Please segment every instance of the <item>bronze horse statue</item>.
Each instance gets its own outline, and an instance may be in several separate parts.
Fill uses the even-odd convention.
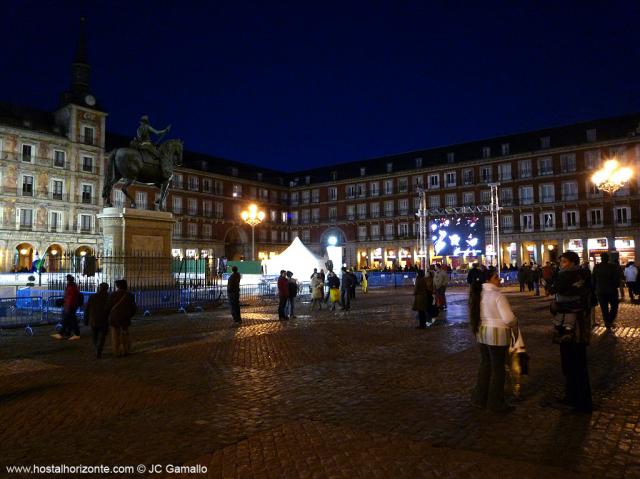
[[[159,158],[154,158],[148,151],[130,147],[118,148],[109,153],[107,168],[105,174],[102,196],[106,207],[112,207],[111,193],[115,184],[124,179],[125,183],[122,189],[123,193],[131,202],[131,208],[136,207],[134,198],[128,194],[128,187],[135,182],[143,184],[157,186],[161,192],[159,200],[155,202],[156,209],[162,211],[166,209],[165,203],[173,173],[174,166],[182,166],[183,143],[176,139],[167,141],[158,147]]]

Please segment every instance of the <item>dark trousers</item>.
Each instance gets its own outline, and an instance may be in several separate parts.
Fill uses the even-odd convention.
[[[280,296],[279,299],[278,311],[279,319],[285,319],[286,315],[285,310],[288,299],[289,298]]]
[[[617,316],[619,300],[617,290],[609,293],[600,293],[597,295],[599,304],[602,312],[603,320],[606,326],[612,326]]]
[[[520,292],[525,292],[525,283],[524,281],[520,281],[519,284],[520,288]]]
[[[498,411],[505,408],[504,390],[505,384],[505,363],[508,346],[491,346],[484,344],[479,344],[481,356],[481,360],[478,372],[477,382],[473,398],[474,403],[482,407],[486,407],[491,410]]]
[[[343,309],[348,310],[350,309],[350,290],[348,289],[343,289],[345,288],[341,289],[341,305]]]
[[[431,316],[425,311],[418,311],[419,328],[426,328],[427,322],[431,322],[432,320]]]
[[[62,328],[60,332],[61,335],[66,336],[76,335],[78,336],[80,335],[80,331],[75,309],[71,311],[64,311],[63,314]]]
[[[349,292],[350,299],[355,299],[356,289],[356,285],[354,285],[350,287],[350,294]]]
[[[289,307],[289,313],[290,317],[292,317],[294,316],[295,298],[296,297],[290,297],[287,303]]]
[[[109,330],[109,325],[104,325],[106,326],[96,327],[92,326],[92,340],[96,354],[96,357],[100,358],[101,357],[107,334]]]
[[[534,285],[533,281],[528,281],[527,283],[528,291],[530,292],[534,290]]]
[[[565,400],[573,406],[576,410],[589,413],[592,409],[592,399],[587,365],[586,344],[580,343],[569,342],[560,344],[561,361],[562,369],[566,381],[565,390]]]
[[[228,298],[232,317],[235,322],[241,322],[240,303],[240,297],[239,293],[228,293]]]
[[[630,299],[633,300],[634,296],[637,292],[637,283],[635,282],[627,281],[626,284],[627,286]]]

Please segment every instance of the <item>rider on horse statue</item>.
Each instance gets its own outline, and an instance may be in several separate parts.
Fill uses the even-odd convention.
[[[136,133],[136,138],[131,141],[131,147],[136,148],[144,152],[148,152],[154,160],[161,160],[159,152],[156,145],[169,131],[172,125],[168,125],[164,130],[157,130],[149,124],[149,119],[147,115],[143,115],[140,120],[140,124]],[[152,134],[157,135],[157,142],[154,144],[151,139]],[[161,166],[164,170],[165,166],[161,162]]]

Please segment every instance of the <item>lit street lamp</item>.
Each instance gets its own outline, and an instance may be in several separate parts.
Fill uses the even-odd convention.
[[[614,197],[615,192],[624,187],[626,182],[630,179],[633,174],[633,170],[629,167],[623,166],[621,167],[619,163],[616,159],[612,159],[605,162],[602,168],[593,174],[591,180],[594,185],[600,190],[607,192],[610,196],[611,200],[612,218],[611,235],[612,233],[612,241],[608,241],[608,249],[611,253],[616,251],[615,243],[616,233],[616,217]]]
[[[241,217],[247,224],[251,226],[252,230],[252,261],[255,261],[255,227],[259,224],[264,220],[265,214],[263,211],[258,211],[256,204],[251,204],[247,210],[241,212]]]

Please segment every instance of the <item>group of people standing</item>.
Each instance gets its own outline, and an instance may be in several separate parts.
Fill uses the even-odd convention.
[[[109,294],[109,286],[106,282],[99,284],[98,291],[90,296],[85,306],[84,297],[76,284],[74,276],[69,274],[66,278],[67,283],[61,303],[62,309],[62,323],[60,331],[52,335],[56,340],[80,340],[80,330],[76,311],[84,305],[84,323],[92,328],[92,337],[96,358],[101,359],[107,335],[111,332],[113,356],[129,355],[131,348],[131,338],[129,332],[131,321],[137,310],[134,296],[127,289],[127,282],[123,279],[115,281],[116,290]]]
[[[434,324],[440,310],[447,310],[446,294],[446,290],[449,280],[449,276],[447,270],[441,264],[431,266],[427,271],[422,270],[418,270],[413,294],[414,295],[413,310],[416,311],[418,319],[418,329],[424,329]]]

